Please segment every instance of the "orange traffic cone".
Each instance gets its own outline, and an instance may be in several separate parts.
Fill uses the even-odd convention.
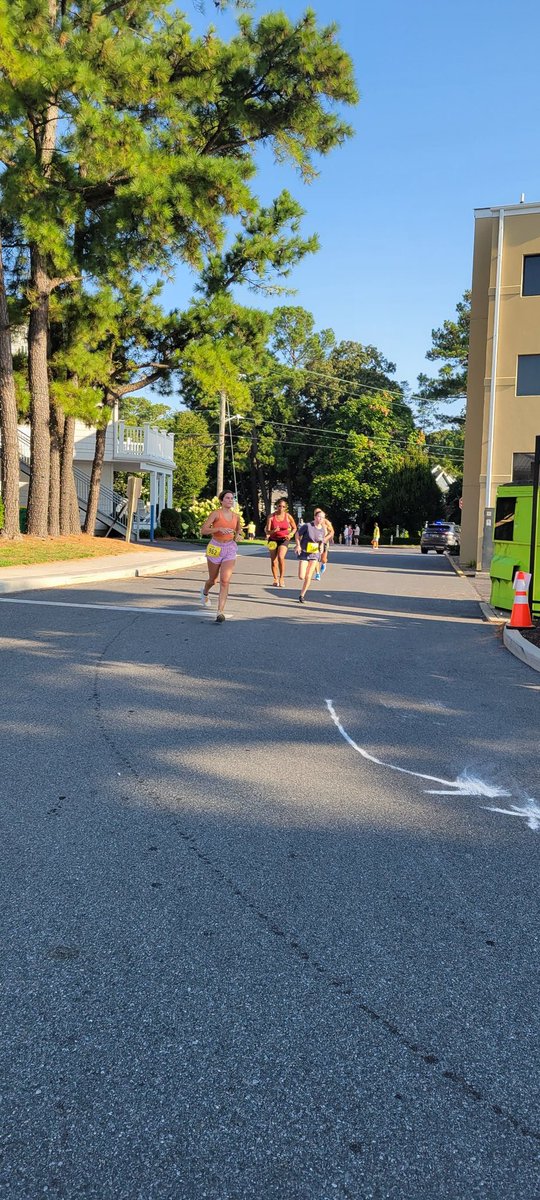
[[[527,629],[533,627],[533,623],[528,600],[528,589],[531,576],[521,571],[517,571],[514,581],[514,588],[515,596],[510,621],[508,627],[516,629]]]

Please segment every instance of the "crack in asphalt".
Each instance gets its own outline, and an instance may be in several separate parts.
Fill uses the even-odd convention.
[[[195,836],[186,830],[179,818],[173,818],[172,823],[176,828],[178,836],[195,856],[226,886],[227,890],[251,912],[258,922],[291,951],[299,963],[310,968],[346,999],[352,1009],[360,1012],[392,1037],[404,1048],[429,1067],[436,1068],[440,1078],[454,1085],[463,1095],[481,1104],[493,1115],[509,1124],[516,1132],[528,1138],[540,1143],[540,1131],[527,1124],[504,1106],[494,1102],[479,1088],[470,1083],[464,1075],[447,1067],[438,1055],[408,1036],[397,1024],[365,1002],[361,995],[353,988],[349,977],[341,977],[314,957],[303,943],[280,925],[220,866],[219,862],[200,847]],[[100,672],[107,652],[117,638],[139,620],[138,616],[118,630],[103,649],[95,668],[93,691],[96,720],[103,739],[116,759],[128,769],[144,793],[160,805],[161,799],[155,787],[141,775],[131,760],[122,751],[107,726],[103,712],[100,690]]]

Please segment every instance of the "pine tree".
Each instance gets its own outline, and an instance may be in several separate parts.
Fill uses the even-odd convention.
[[[319,30],[311,12],[295,23],[280,13],[266,15],[257,23],[242,15],[235,37],[223,44],[211,30],[204,38],[194,38],[184,14],[161,3],[136,0],[128,7],[81,0],[67,9],[53,0],[24,0],[18,5],[0,0],[0,160],[5,165],[1,180],[2,210],[17,226],[28,250],[29,340],[32,457],[28,531],[43,537],[47,532],[50,468],[50,403],[48,353],[51,295],[83,277],[110,283],[148,267],[165,273],[179,260],[203,269],[205,248],[221,245],[229,216],[249,219],[257,207],[252,188],[255,148],[260,144],[271,144],[278,159],[292,160],[306,179],[315,173],[313,154],[325,154],[348,135],[350,129],[331,105],[356,101],[350,61],[337,42],[334,26]]]

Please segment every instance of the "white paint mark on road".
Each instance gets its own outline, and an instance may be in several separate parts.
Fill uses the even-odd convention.
[[[326,698],[325,702],[332,719],[344,739],[365,759],[375,764],[397,772],[406,774],[417,778],[444,785],[444,790],[426,790],[426,794],[457,796],[463,796],[495,798],[509,796],[508,791],[486,783],[474,776],[470,775],[465,772],[453,781],[414,771],[379,760],[357,744],[348,734],[339,720],[332,701]],[[449,792],[445,789],[454,789]]]
[[[506,809],[489,806],[485,806],[487,811],[503,814],[503,815],[516,816],[526,819],[528,827],[534,831],[540,830],[540,808],[534,799],[529,799],[524,805],[520,806],[512,804],[509,809]]]
[[[64,602],[39,600],[35,600],[6,597],[0,597],[0,603],[69,608],[100,610],[102,611],[135,613],[149,615],[172,615],[178,617],[204,617],[210,615],[202,606],[199,610],[187,610],[179,608],[174,608],[126,605],[125,606],[102,603]]]
[[[445,788],[425,788],[425,796],[487,796],[491,799],[501,796],[510,796],[512,793],[491,785],[465,772],[456,779],[437,779],[432,775],[424,775],[417,771],[411,771],[406,767],[397,767],[390,763],[383,762],[357,744],[343,727],[331,700],[325,700],[326,706],[335,725],[346,742],[364,758],[380,767],[386,767],[391,771],[400,771],[402,775],[413,775],[417,779],[428,779],[433,783],[443,783]],[[528,827],[536,833],[540,828],[540,806],[535,799],[527,799],[524,804],[511,804],[509,808],[498,808],[490,804],[482,805],[486,812],[500,813],[503,817],[522,817],[527,823]]]

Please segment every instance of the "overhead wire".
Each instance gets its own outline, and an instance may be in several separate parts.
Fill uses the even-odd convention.
[[[333,375],[328,375],[324,372],[319,372],[309,368],[297,368],[284,366],[263,376],[254,377],[253,382],[264,382],[287,370],[317,377],[325,380],[329,383],[346,383],[349,388],[355,386],[350,379]],[[358,384],[356,389],[359,396],[368,391],[372,391],[396,397],[399,402],[409,408],[409,401],[430,399],[420,393],[412,393],[406,398],[402,389],[398,390],[381,385]],[[434,402],[439,404],[462,402],[466,401],[466,395],[445,398]],[[251,379],[247,378],[248,384]]]

